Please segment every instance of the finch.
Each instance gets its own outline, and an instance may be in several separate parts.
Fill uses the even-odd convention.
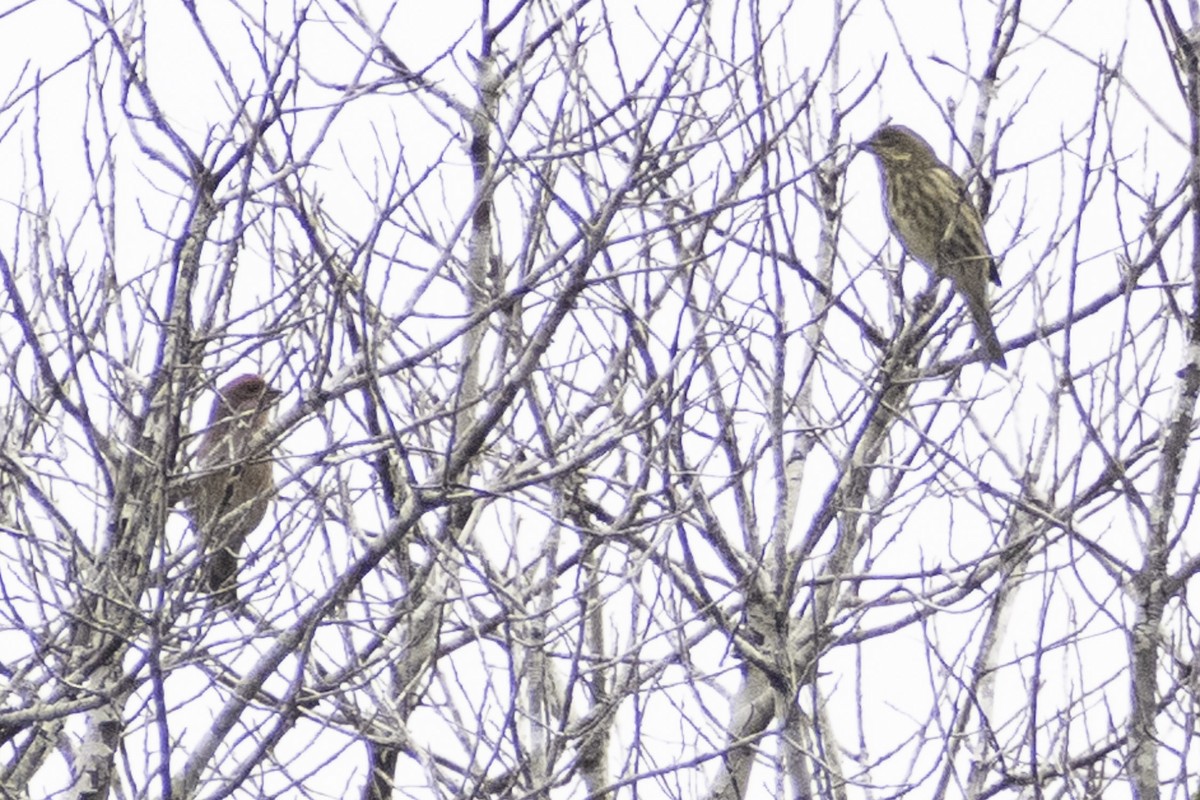
[[[997,268],[985,238],[982,218],[967,192],[965,184],[949,167],[938,159],[930,145],[912,130],[896,124],[879,128],[862,146],[875,155],[881,167],[885,210],[890,229],[900,240],[906,252],[940,278],[949,278],[958,294],[965,300],[987,360],[1002,367],[1008,366],[992,322],[987,280],[1000,284]]]
[[[198,473],[189,481],[183,497],[187,514],[198,534],[206,559],[202,579],[219,607],[230,607],[238,603],[236,593],[239,552],[248,535],[260,524],[276,492],[269,452],[252,450],[254,435],[266,427],[271,405],[283,393],[271,387],[259,375],[242,375],[220,388],[213,403],[208,425],[200,444],[197,457]]]

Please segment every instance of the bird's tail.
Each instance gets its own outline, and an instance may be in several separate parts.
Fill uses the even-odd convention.
[[[973,319],[978,341],[981,345],[987,361],[1006,369],[1007,365],[1003,350],[997,336],[988,305],[985,288],[983,296],[977,296],[972,292],[962,292],[964,296]]]
[[[227,547],[218,547],[208,554],[207,559],[205,582],[217,607],[228,608],[237,606],[238,555]]]

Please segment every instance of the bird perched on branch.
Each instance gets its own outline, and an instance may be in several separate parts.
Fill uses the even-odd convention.
[[[881,168],[885,209],[890,228],[900,240],[906,252],[940,278],[949,278],[966,303],[973,319],[978,338],[988,361],[1006,368],[1006,361],[992,321],[988,293],[988,279],[999,285],[999,275],[985,238],[982,218],[967,192],[965,184],[949,167],[938,159],[930,145],[912,130],[900,125],[887,125],[876,131],[862,146],[877,157]]]
[[[270,454],[254,436],[266,427],[271,406],[283,393],[271,387],[259,375],[242,375],[219,389],[197,455],[197,472],[180,492],[188,515],[199,537],[206,559],[202,580],[219,606],[230,607],[237,603],[236,590],[239,552],[248,535],[261,523],[276,493]]]

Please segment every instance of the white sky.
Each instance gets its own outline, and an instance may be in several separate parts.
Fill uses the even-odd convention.
[[[1116,156],[1137,165],[1122,176],[1141,175],[1138,193],[1168,195],[1186,162],[1186,115],[1143,1],[1120,3],[1025,3],[1025,21],[990,111],[989,144],[999,121],[1012,128],[1005,133],[988,233],[994,250],[1004,252],[998,319],[1002,342],[1065,314],[1069,248],[1043,255],[1060,233],[1059,209],[1078,206],[1082,141],[1079,137],[1061,154],[1062,139],[1077,137],[1096,113],[1097,59],[1119,66],[1125,85],[1107,84],[1101,115],[1110,119]],[[967,164],[962,150],[952,145],[942,115],[948,101],[957,104],[956,131],[966,140],[976,108],[972,80],[981,73],[995,10],[989,2],[963,0],[965,23],[955,3],[864,0],[844,30],[840,69],[843,107],[858,95],[886,58],[882,81],[847,120],[845,143],[859,142],[887,118],[919,130],[961,171]],[[362,186],[371,187],[396,156],[395,134],[413,174],[441,158],[445,161],[423,196],[422,208],[445,207],[437,227],[449,233],[466,213],[471,194],[469,160],[461,147],[443,156],[447,130],[429,120],[453,116],[431,104],[424,112],[396,91],[358,103],[329,127],[312,160],[321,197],[355,237],[367,235],[373,216]],[[79,131],[96,104],[84,104],[85,64],[81,59],[41,90],[39,126],[28,98],[0,113],[0,246],[10,259],[29,243],[16,209],[40,206],[29,156],[36,140],[42,154],[52,237],[70,240],[72,260],[86,269],[103,250],[86,218],[92,189],[86,177]],[[178,2],[148,7],[145,71],[167,116],[197,152],[230,124],[230,100],[208,51]],[[179,231],[178,182],[138,152],[110,96],[121,182],[117,191],[119,272],[127,279],[159,265],[165,256],[159,231]],[[433,65],[426,76],[466,105],[471,103],[476,30],[460,38],[478,12],[475,2],[396,2],[382,38],[413,69]],[[1014,464],[1027,459],[1049,421],[1046,400],[1055,383],[1050,351],[1035,345],[1008,358],[1015,372],[1005,375],[967,367],[960,390],[970,395],[978,384],[995,396],[975,407],[980,427],[999,436],[999,447]],[[46,75],[85,52],[98,31],[73,4],[48,0],[0,15],[0,104],[11,87],[31,85],[22,69]],[[887,700],[902,738],[911,732],[904,718],[926,718],[946,685],[929,681],[942,667],[925,662],[925,638],[917,627],[864,647],[863,658],[887,660],[889,668],[869,673],[867,694]],[[771,40],[768,72],[781,84],[819,73],[833,30],[828,3],[761,4],[764,22],[783,10],[784,36]],[[881,572],[908,572],[916,564],[953,566],[990,548],[994,531],[981,529],[973,540],[971,513],[961,511],[952,540],[911,537],[873,543]],[[1087,562],[1049,578],[1034,578],[1016,606],[1012,655],[1024,654],[1045,597],[1049,619],[1075,620],[1081,591],[1103,577]],[[301,40],[302,67],[315,78],[332,83],[348,82],[362,35],[342,22],[324,24],[315,8]],[[623,25],[617,40],[624,69],[634,76],[655,50],[655,37],[678,13],[677,3],[612,3],[608,12]],[[1114,248],[1130,235],[1112,219],[1096,214],[1085,219],[1077,245],[1080,299],[1109,286],[1119,263]],[[233,3],[200,3],[225,64],[244,92],[260,92],[250,32]],[[848,170],[845,214],[863,252],[875,252],[888,240],[879,209],[876,164],[864,155]],[[305,85],[299,101],[311,106],[297,123],[298,141],[310,147],[327,119],[321,106],[340,95]],[[1125,646],[1113,623],[1128,623],[1118,597],[1107,605],[1116,618],[1087,620],[1101,674],[1107,649]],[[1082,362],[1110,351],[1115,330],[1112,318],[1081,326],[1072,356]],[[289,376],[287,347],[281,344],[221,365],[237,372],[269,367]],[[949,653],[977,632],[974,614],[939,616],[935,626]],[[603,95],[620,91],[599,39],[586,53],[588,77]],[[1064,697],[1098,676],[1074,674],[1066,657],[1039,677]],[[735,37],[739,57],[747,53],[747,30],[728,31],[733,2],[714,3],[714,40]],[[882,323],[889,313],[882,274],[864,266],[858,292],[880,298],[872,317]],[[1013,669],[999,681],[1000,707],[1021,701],[1031,678]],[[418,317],[406,321],[404,335],[418,344],[433,340],[451,324]],[[389,231],[387,241],[417,265],[437,256],[434,248]],[[761,288],[728,271],[717,276],[733,301],[753,302]],[[325,446],[314,431],[300,431],[284,445],[298,459]],[[247,308],[272,292],[272,285],[239,275]],[[829,131],[829,92],[822,87],[811,122],[823,136]],[[1106,538],[1106,547],[1134,558],[1139,542],[1127,532]],[[502,239],[514,242],[525,220],[518,213],[497,221]],[[854,692],[832,692],[832,709],[850,716]],[[1121,715],[1122,689],[1105,694],[1103,713]],[[911,267],[903,280],[910,296],[925,284],[924,274]],[[323,771],[318,783],[336,795],[338,770]],[[1098,537],[1128,521],[1090,520]],[[301,375],[283,407],[299,403],[306,388]],[[18,335],[9,317],[0,315],[0,340]],[[128,352],[133,375],[152,353]],[[385,287],[399,299],[412,287],[402,280]],[[284,3],[267,4],[284,21],[294,12]],[[1169,341],[1165,363],[1174,367],[1179,341]],[[379,23],[388,6],[363,4]],[[721,649],[708,641],[704,653],[717,664]],[[1121,212],[1136,221],[1138,210],[1123,198]],[[462,310],[423,307],[429,318]],[[883,770],[873,777],[886,784],[902,779]],[[383,77],[378,67],[369,67],[363,82]],[[718,683],[732,691],[737,676],[727,674]],[[1063,431],[1062,448],[1069,452],[1074,431]],[[808,137],[797,132],[793,148],[805,147]],[[165,144],[142,126],[152,147]],[[996,417],[1013,406],[1000,431]],[[502,541],[521,551],[518,535]],[[539,549],[526,539],[527,559]],[[466,680],[465,694],[482,689]],[[504,44],[516,51],[516,32]],[[860,594],[874,597],[870,582]],[[966,347],[965,335],[950,350]],[[681,690],[681,703],[696,701]],[[977,436],[969,423],[963,437]]]

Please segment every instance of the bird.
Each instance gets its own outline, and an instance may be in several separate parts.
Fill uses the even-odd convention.
[[[239,552],[249,534],[259,526],[276,494],[271,455],[254,437],[267,426],[271,406],[283,393],[272,387],[258,374],[244,374],[228,382],[216,392],[208,423],[197,451],[197,469],[181,491],[186,513],[198,535],[205,560],[201,578],[218,607],[231,608],[238,603],[237,593]]]
[[[993,323],[988,295],[988,280],[1000,285],[997,267],[986,240],[982,218],[960,177],[936,156],[932,147],[918,134],[903,125],[883,125],[861,146],[876,157],[881,169],[885,213],[891,230],[901,242],[905,251],[939,278],[948,278],[967,305],[987,361],[1006,369],[1007,363]]]

